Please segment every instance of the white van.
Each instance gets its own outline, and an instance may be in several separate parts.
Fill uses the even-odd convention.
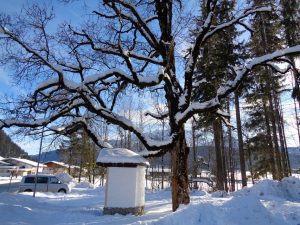
[[[38,174],[37,178],[36,189],[37,192],[57,192],[66,193],[70,192],[70,187],[66,184],[62,183],[56,176],[47,174]],[[28,175],[23,177],[20,184],[19,189],[20,192],[30,192],[34,191],[35,185],[35,181],[36,175],[32,174],[33,175]]]

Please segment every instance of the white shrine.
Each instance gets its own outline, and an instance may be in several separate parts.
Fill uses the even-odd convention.
[[[145,177],[145,168],[150,165],[146,159],[138,154],[130,150],[122,148],[105,148],[100,151],[97,160],[97,165],[107,167],[107,176],[105,198],[105,202],[103,212],[105,214],[113,214],[118,213],[124,215],[129,214],[140,215],[144,213],[145,197],[145,186],[146,182]]]

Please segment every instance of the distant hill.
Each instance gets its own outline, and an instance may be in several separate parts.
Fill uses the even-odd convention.
[[[0,156],[4,157],[5,158],[12,157],[16,157],[29,158],[29,157],[28,153],[23,150],[22,148],[12,141],[10,137],[2,130],[0,130]]]
[[[55,150],[54,150],[46,152],[41,153],[41,158],[40,162],[57,161],[61,161],[59,157],[59,149]],[[31,155],[30,157],[34,160],[38,161],[38,156],[40,155],[36,154],[38,155]]]
[[[300,167],[300,149],[295,147],[293,147],[288,148],[288,149],[291,166],[292,169],[299,169]],[[198,146],[196,155],[203,157],[207,163],[208,162],[211,161],[211,164],[214,160],[215,154],[212,150],[212,147],[208,146]],[[41,154],[41,162],[54,161],[61,161],[60,157],[59,156],[59,149],[51,151],[45,152]],[[166,166],[170,166],[171,162],[169,153],[164,156],[164,162]],[[149,159],[153,165],[160,164],[161,162],[161,157],[154,159]],[[191,153],[190,151],[189,158],[189,164],[191,164],[193,159],[192,151]],[[30,157],[34,160],[38,161],[38,155],[31,155]],[[238,163],[238,153],[236,156],[236,160]],[[239,167],[239,163],[237,166]]]
[[[56,150],[49,151],[47,152],[43,152],[41,153],[41,157],[40,162],[57,161],[63,161],[60,157],[60,151],[62,150],[58,149]],[[39,155],[37,154],[35,155],[30,155],[30,156],[33,160],[38,161],[38,159]],[[97,153],[96,155],[98,155]]]

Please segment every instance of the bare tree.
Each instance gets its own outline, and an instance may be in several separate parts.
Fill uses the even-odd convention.
[[[32,88],[28,88],[28,96],[23,96],[17,101],[5,102],[5,111],[7,117],[0,120],[0,128],[16,126],[37,133],[45,126],[46,132],[66,134],[83,128],[99,147],[107,146],[98,134],[96,121],[103,117],[108,123],[113,124],[133,133],[149,151],[155,151],[158,156],[170,151],[172,160],[172,199],[174,212],[182,204],[188,204],[190,200],[188,191],[187,160],[189,149],[186,143],[184,124],[195,114],[212,110],[225,120],[228,115],[222,111],[220,101],[233,92],[252,69],[263,64],[279,70],[271,61],[287,61],[284,56],[300,52],[300,45],[245,61],[233,68],[228,68],[231,80],[222,82],[216,92],[207,100],[199,102],[192,99],[194,88],[200,82],[194,83],[196,61],[201,60],[201,49],[215,34],[232,26],[241,25],[246,29],[251,30],[244,21],[248,16],[272,10],[268,7],[247,8],[241,12],[232,12],[232,17],[223,23],[213,22],[216,0],[206,0],[207,17],[197,31],[187,56],[180,61],[175,59],[177,38],[182,38],[187,33],[185,27],[196,27],[197,23],[195,15],[186,15],[185,6],[189,1],[155,0],[151,1],[141,0],[101,0],[99,7],[81,28],[62,23],[56,34],[50,34],[47,26],[54,17],[53,12],[34,5],[30,6],[19,17],[0,16],[1,45],[4,52],[0,61],[11,65],[15,70],[15,76],[21,83],[30,81]],[[130,92],[149,92],[158,90],[162,91],[167,110],[160,114],[148,112],[147,115],[159,120],[167,117],[169,136],[162,141],[153,139],[141,131],[136,124],[118,113],[116,105],[124,103],[121,98]]]

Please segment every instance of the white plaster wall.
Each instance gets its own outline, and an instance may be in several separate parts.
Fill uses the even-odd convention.
[[[108,174],[107,172],[108,177],[106,185],[106,193],[105,206],[108,207],[125,207],[123,208],[131,207],[144,206],[145,202],[145,166],[139,166],[135,168],[108,167]]]
[[[145,178],[145,167],[143,166],[138,166],[136,169],[136,188],[137,192],[136,193],[136,206],[144,206],[145,204],[145,187],[146,183]]]
[[[135,207],[136,205],[136,168],[129,168],[113,167],[109,167],[108,170],[108,179],[106,185],[106,199],[105,206],[108,207]]]

